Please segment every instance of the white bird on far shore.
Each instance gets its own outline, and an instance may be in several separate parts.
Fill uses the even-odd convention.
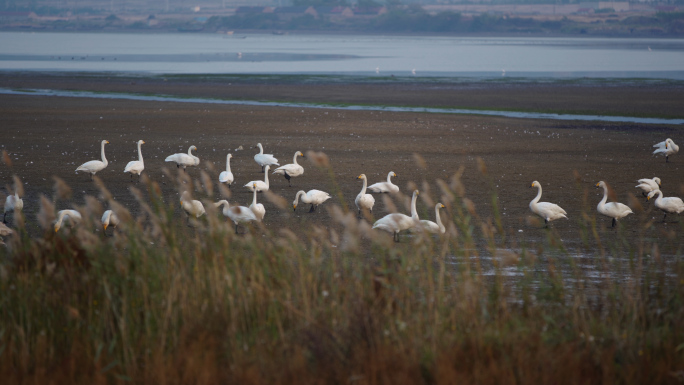
[[[219,178],[219,182],[221,183],[225,183],[229,186],[233,183],[234,179],[233,173],[232,173],[230,165],[230,159],[232,158],[232,154],[228,153],[230,154],[227,154],[226,166],[226,170],[220,173]]]
[[[669,156],[677,154],[679,150],[679,146],[674,143],[669,137],[664,141],[652,146],[658,148],[652,154],[663,154],[666,158],[666,163],[669,162]]]
[[[80,166],[76,169],[76,174],[80,171],[86,172],[90,174],[91,181],[96,173],[102,170],[108,166],[108,162],[105,156],[105,144],[110,143],[106,140],[101,140],[101,160],[93,160],[85,163]]]
[[[138,157],[139,157],[137,161],[130,161],[126,166],[123,173],[130,173],[132,181],[133,174],[137,174],[140,177],[144,169],[144,163],[142,154],[141,149],[141,145],[145,143],[142,139],[137,142]]]
[[[661,181],[659,177],[655,177],[651,179],[643,178],[638,180],[639,185],[634,187],[639,188],[642,190],[642,195],[646,196],[652,191],[660,189]]]
[[[617,220],[622,218],[634,212],[626,205],[618,202],[612,202],[606,203],[608,196],[608,188],[605,182],[601,181],[596,184],[596,188],[602,187],[604,191],[604,195],[602,200],[599,203],[597,207],[597,211],[601,214],[612,218],[612,228],[617,224]]]
[[[538,181],[534,181],[530,187],[538,187],[538,193],[536,197],[530,202],[529,206],[532,212],[536,214],[545,220],[546,227],[548,223],[557,219],[563,218],[567,218],[567,212],[560,207],[556,204],[551,203],[547,202],[539,202],[542,194],[542,187]]]
[[[192,150],[197,150],[196,146],[191,145],[188,150],[187,154],[185,153],[178,153],[168,156],[165,160],[165,162],[173,162],[177,164],[177,168],[182,167],[185,172],[187,166],[196,166],[200,164],[200,159],[192,154]]]
[[[6,217],[7,213],[14,213],[22,210],[24,205],[23,200],[19,196],[17,191],[15,191],[15,195],[8,195],[5,201],[3,219],[2,223],[6,223]]]

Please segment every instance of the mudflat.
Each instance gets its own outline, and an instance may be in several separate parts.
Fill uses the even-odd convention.
[[[635,189],[637,179],[661,177],[664,196],[684,196],[682,177],[684,156],[672,156],[670,164],[652,154],[654,144],[671,137],[676,143],[684,142],[681,126],[519,119],[482,116],[227,105],[57,97],[0,95],[1,148],[7,151],[13,166],[0,165],[0,178],[8,188],[14,173],[24,181],[27,225],[32,234],[40,233],[36,219],[41,193],[55,200],[58,210],[84,204],[84,195],[100,195],[88,175],[73,172],[83,162],[100,158],[100,141],[107,138],[106,154],[110,166],[97,174],[118,201],[137,214],[141,213],[129,187],[145,188],[122,172],[127,162],[137,159],[136,141],[142,138],[146,176],[160,183],[165,201],[175,204],[179,223],[186,215],[180,211],[176,183],[162,172],[163,167],[178,173],[174,164],[163,162],[167,155],[186,151],[193,144],[201,165],[186,170],[198,182],[203,169],[213,180],[213,197],[200,189],[193,192],[196,199],[219,200],[218,175],[225,168],[226,154],[233,153],[231,164],[235,176],[230,203],[249,206],[253,195],[242,185],[265,177],[253,159],[256,143],[262,143],[266,153],[273,153],[282,165],[291,163],[295,151],[320,150],[328,155],[335,179],[305,158],[298,161],[305,169],[305,175],[292,179],[292,188],[282,176],[269,175],[271,191],[292,202],[298,190],[320,189],[334,196],[315,213],[308,213],[308,206],[279,208],[259,195],[259,201],[266,206],[265,227],[274,230],[285,228],[297,231],[311,223],[324,226],[336,225],[326,207],[335,203],[355,210],[354,199],[362,187],[358,175],[367,174],[370,183],[384,181],[391,170],[399,176],[394,181],[407,196],[415,187],[422,191],[417,208],[422,219],[434,220],[434,203],[444,199],[436,181],[449,179],[461,169],[466,198],[472,200],[480,218],[493,217],[493,197],[495,193],[505,232],[518,241],[545,239],[543,223],[530,221],[529,203],[538,192],[529,186],[537,179],[543,187],[542,201],[557,203],[567,211],[569,219],[552,222],[551,227],[568,244],[580,243],[583,212],[596,217],[600,233],[610,237],[619,230],[609,229],[611,219],[597,215],[595,208],[603,193],[594,186],[601,179],[610,185],[618,201],[633,206],[635,213],[622,220],[619,231],[662,238],[683,232],[675,216],[668,216],[668,223],[659,223],[663,215]],[[631,86],[512,84],[454,84],[443,86],[434,83],[352,84],[234,81],[204,79],[120,78],[5,74],[0,77],[0,87],[60,89],[144,93],[242,99],[424,106],[434,106],[672,117],[684,117],[684,88],[677,86]],[[74,190],[70,201],[54,198],[52,175],[62,178]],[[383,198],[377,195],[372,216],[377,219],[389,212]],[[408,207],[398,201],[398,211],[408,213]],[[456,208],[448,206],[443,215],[454,215]],[[413,154],[419,154],[425,160],[424,169]]]

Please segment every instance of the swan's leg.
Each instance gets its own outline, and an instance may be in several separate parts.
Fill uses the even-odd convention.
[[[548,219],[545,219],[545,228],[548,228]]]
[[[264,173],[264,166],[262,166],[262,170],[261,173]]]
[[[238,232],[238,225],[236,222],[235,227],[235,233],[237,236]]]
[[[647,197],[647,195],[643,190],[642,192],[642,196]]]
[[[614,228],[616,226],[616,222],[617,222],[615,218],[613,218],[612,222],[612,226],[610,226]]]
[[[315,209],[314,204],[311,204],[311,207],[309,211],[310,213],[315,211]]]
[[[663,223],[665,223],[665,220],[667,213],[665,213],[663,219]]]
[[[7,223],[6,220],[6,216],[7,212],[4,212],[3,217],[3,223],[7,224],[5,223]]]
[[[180,168],[180,164],[177,163],[177,168]]]
[[[669,155],[666,155],[666,163],[669,163]]]
[[[285,170],[283,176],[288,180],[289,186],[290,188],[291,186],[291,177],[289,175]]]

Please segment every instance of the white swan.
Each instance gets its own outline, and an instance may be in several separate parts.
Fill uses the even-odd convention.
[[[189,148],[187,153],[178,153],[168,156],[165,160],[165,162],[172,162],[176,163],[178,168],[183,167],[184,172],[187,166],[196,166],[200,164],[200,159],[192,154],[192,150],[197,150],[196,146],[192,145]]]
[[[258,220],[258,221],[262,221],[264,217],[266,212],[264,207],[263,204],[257,203],[257,193],[256,182],[253,191],[253,201],[249,208],[255,215]]]
[[[651,192],[650,192],[647,198],[649,200],[657,194],[659,196],[655,201],[655,206],[663,211],[665,214],[663,218],[663,223],[668,213],[673,214],[678,214],[684,212],[684,203],[681,198],[675,197],[667,197],[663,198],[663,194],[661,190],[656,190]]]
[[[58,213],[58,217],[54,227],[55,232],[59,231],[62,225],[65,220],[69,222],[73,225],[80,223],[82,219],[81,215],[78,211],[74,210],[66,209],[68,210],[60,210]]]
[[[297,151],[294,155],[292,164],[287,164],[277,168],[274,170],[273,174],[277,174],[282,175],[287,179],[290,187],[291,187],[291,178],[299,176],[304,173],[304,168],[297,163],[297,156],[301,156],[304,157],[303,153]]]
[[[228,153],[230,154],[227,154],[226,167],[226,171],[221,172],[219,176],[219,182],[221,183],[225,183],[229,186],[233,183],[234,179],[233,173],[232,173],[230,165],[230,159],[232,158],[232,154]]]
[[[419,194],[418,190],[414,190],[411,202],[411,215],[410,217],[404,214],[396,213],[389,214],[378,220],[372,226],[373,229],[378,229],[393,233],[394,242],[399,242],[399,231],[407,230],[421,223],[418,216],[416,208],[416,201]]]
[[[230,206],[226,200],[222,200],[213,204],[217,207],[221,207],[223,205],[222,211],[223,215],[230,219],[235,225],[235,233],[238,234],[238,223],[245,223],[253,221],[257,221],[257,217],[255,215],[253,211],[246,207],[242,206]]]
[[[372,185],[367,188],[374,193],[396,193],[400,191],[399,187],[391,182],[391,177],[397,177],[396,173],[390,171],[387,177],[387,182],[379,182]]]
[[[679,150],[679,146],[674,143],[669,137],[664,141],[652,146],[658,148],[652,153],[655,154],[662,153],[666,158],[666,162],[669,162],[669,156],[676,154]]]
[[[254,148],[259,148],[260,152],[254,156],[254,160],[262,167],[262,172],[266,172],[264,169],[265,166],[273,166],[275,165],[280,166],[277,159],[271,154],[264,154],[262,144],[258,143]]]
[[[82,171],[90,173],[91,180],[94,175],[98,172],[102,170],[108,166],[108,162],[105,156],[105,145],[110,143],[106,140],[101,140],[101,156],[102,160],[93,160],[85,163],[80,166],[75,170],[77,172]]]
[[[14,213],[23,209],[24,204],[22,199],[18,196],[17,190],[15,193],[16,194],[7,196],[4,207],[3,223],[7,223],[6,220],[6,216],[8,212]]]
[[[596,188],[602,187],[604,191],[604,195],[597,207],[597,211],[601,214],[613,218],[612,223],[612,227],[615,227],[617,220],[622,218],[628,215],[634,213],[628,206],[618,202],[614,202],[606,203],[608,196],[608,188],[605,182],[601,181],[596,184]]]
[[[140,177],[144,169],[144,163],[142,154],[141,149],[141,145],[146,143],[142,140],[137,141],[138,157],[138,161],[130,161],[126,166],[123,173],[130,173],[132,181],[133,174],[137,174]]]
[[[268,191],[269,189],[270,183],[268,177],[268,173],[270,166],[266,164],[265,168],[265,172],[264,181],[258,180],[249,182],[243,186],[247,188],[251,191],[255,191],[255,190],[259,192],[264,191]]]
[[[296,195],[295,199],[293,203],[293,209],[295,212],[297,207],[300,196],[303,203],[307,204],[311,204],[310,212],[314,212],[317,206],[323,203],[327,200],[331,198],[329,193],[314,189],[313,189],[306,192],[303,190],[298,191]]]
[[[200,201],[191,199],[189,192],[185,191],[181,194],[180,202],[183,209],[188,215],[188,221],[191,215],[197,218],[205,214],[205,210],[203,205]]]
[[[428,220],[421,220],[420,222],[424,230],[432,233],[439,234],[445,234],[446,229],[441,220],[440,215],[440,209],[445,207],[442,203],[437,203],[435,207],[436,223]]]
[[[357,207],[359,217],[361,214],[361,209],[368,209],[372,214],[372,209],[374,205],[375,201],[374,197],[371,195],[366,193],[367,185],[367,179],[365,174],[362,174],[356,178],[363,180],[363,186],[360,192],[355,199],[355,203]]]
[[[102,219],[101,217],[101,222],[105,232],[107,228],[109,226],[114,227],[118,227],[119,223],[120,225],[120,220],[112,210],[106,210],[103,214]]]
[[[542,187],[538,181],[534,181],[530,187],[538,187],[538,193],[536,197],[530,202],[529,206],[532,212],[543,218],[545,221],[545,223],[548,227],[548,222],[558,219],[563,218],[567,219],[567,215],[566,211],[559,206],[555,204],[547,202],[539,202],[542,194]]]
[[[644,178],[638,180],[639,185],[635,186],[636,188],[640,188],[642,191],[642,195],[646,196],[646,195],[652,191],[657,190],[660,188],[661,182],[660,178],[656,177],[655,177],[651,179]]]

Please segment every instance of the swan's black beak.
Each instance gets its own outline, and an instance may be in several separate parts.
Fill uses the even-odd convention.
[[[293,205],[293,212],[296,212],[296,205]]]

